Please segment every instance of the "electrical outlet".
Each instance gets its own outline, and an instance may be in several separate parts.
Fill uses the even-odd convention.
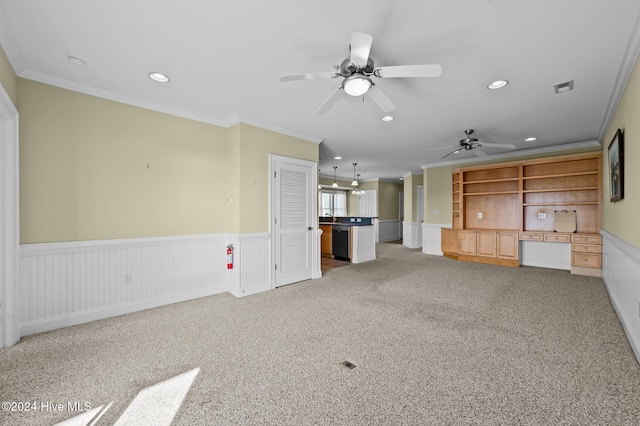
[[[545,219],[546,217],[546,213],[539,213],[538,216],[539,219]]]
[[[482,212],[478,212],[477,215],[478,219],[482,219],[483,218],[483,214]]]
[[[131,284],[132,282],[132,273],[130,272],[128,272],[123,275],[123,284]]]

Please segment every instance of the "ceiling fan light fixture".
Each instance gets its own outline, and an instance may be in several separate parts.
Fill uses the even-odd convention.
[[[488,89],[493,90],[499,89],[505,87],[508,83],[508,81],[506,80],[498,80],[491,83],[487,86]]]
[[[356,97],[364,95],[367,91],[371,88],[372,84],[371,80],[366,76],[359,74],[355,74],[348,77],[343,80],[342,86],[344,90],[348,95]]]

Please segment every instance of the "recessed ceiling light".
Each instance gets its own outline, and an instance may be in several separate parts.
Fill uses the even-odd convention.
[[[537,138],[535,137],[528,137],[523,140],[526,142],[532,142],[537,140]]]
[[[79,67],[82,67],[86,65],[86,62],[80,58],[73,56],[68,56],[68,61],[72,64]]]
[[[337,156],[333,158],[336,160],[342,160],[342,157],[341,156]]]
[[[170,78],[166,75],[158,72],[152,72],[148,74],[149,78],[157,82],[164,83],[170,82]]]
[[[402,181],[405,179],[402,177],[400,177],[399,180]]]
[[[394,120],[394,117],[392,116],[385,116],[380,119],[384,122],[388,122]]]
[[[491,83],[487,86],[488,89],[493,90],[499,89],[505,87],[508,83],[508,81],[506,80],[498,80]]]

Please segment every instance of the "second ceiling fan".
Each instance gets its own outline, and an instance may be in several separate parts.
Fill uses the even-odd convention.
[[[460,140],[459,145],[432,149],[433,150],[451,148],[455,148],[441,156],[440,159],[459,152],[462,150],[473,150],[480,157],[485,157],[488,155],[480,148],[487,147],[505,149],[514,149],[517,147],[512,144],[500,144],[481,142],[476,138],[471,136],[474,132],[473,128],[465,130],[466,138]]]
[[[342,95],[343,90],[349,95],[357,97],[367,94],[381,110],[386,113],[395,110],[396,106],[372,80],[371,77],[384,78],[429,77],[439,77],[443,71],[439,64],[423,65],[406,65],[375,67],[374,62],[369,56],[373,38],[370,34],[354,31],[351,35],[350,57],[344,59],[340,65],[335,65],[333,72],[326,72],[286,75],[280,77],[280,82],[329,78],[343,78],[342,82],[325,101],[316,112],[317,116],[326,114]]]

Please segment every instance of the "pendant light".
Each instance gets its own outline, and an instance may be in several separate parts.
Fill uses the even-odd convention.
[[[352,194],[357,195],[359,195],[364,194],[364,190],[363,190],[359,188],[355,188],[352,192]],[[360,174],[357,174],[357,179],[359,182],[359,178]]]
[[[357,163],[352,163],[354,167],[354,178],[351,184],[351,186],[353,186],[357,187],[359,185],[357,180],[356,179],[356,169]]]
[[[332,185],[332,187],[338,187],[337,181],[336,178],[336,174],[337,166],[333,166],[334,172],[334,181]]]

